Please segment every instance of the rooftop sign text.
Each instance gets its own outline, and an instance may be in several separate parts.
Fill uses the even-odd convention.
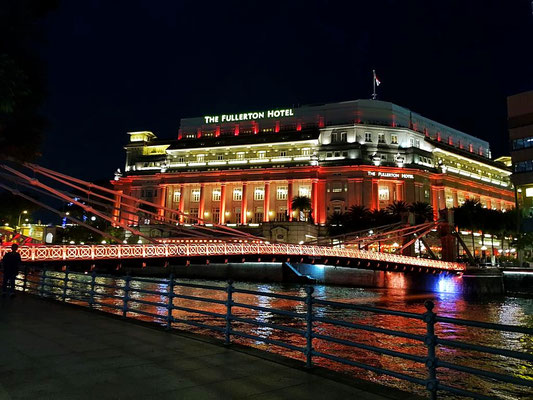
[[[211,116],[204,116],[205,123],[208,124],[216,123],[235,122],[253,120],[268,118],[274,118],[287,117],[294,116],[294,109],[279,109],[275,110],[271,110],[258,112],[254,112],[235,114],[226,114]]]

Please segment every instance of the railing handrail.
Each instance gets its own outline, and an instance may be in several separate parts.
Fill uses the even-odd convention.
[[[464,264],[455,262],[420,258],[391,253],[376,252],[360,249],[307,244],[267,243],[268,242],[255,243],[246,241],[242,242],[207,242],[190,243],[118,244],[56,245],[28,246],[22,246],[18,249],[24,262],[94,260],[118,259],[167,258],[218,256],[262,255],[283,256],[307,256],[354,259],[384,263],[406,267],[431,269],[450,272],[463,272],[467,268]],[[0,246],[0,257],[10,250],[5,246]]]
[[[99,274],[94,271],[90,274],[71,271],[67,268],[63,271],[38,270],[38,279],[25,267],[21,284],[16,284],[19,290],[45,297],[53,297],[65,301],[71,299],[86,303],[90,307],[97,305],[115,310],[125,316],[136,314],[152,317],[170,329],[173,323],[181,323],[223,333],[225,344],[230,344],[232,336],[256,340],[302,353],[306,359],[306,367],[312,367],[314,359],[321,358],[392,376],[425,387],[432,399],[436,399],[439,390],[480,399],[489,398],[485,395],[440,383],[438,379],[439,368],[449,369],[472,375],[527,387],[533,387],[533,382],[523,378],[466,366],[440,360],[436,356],[436,348],[441,345],[509,357],[533,362],[533,354],[440,338],[435,335],[435,324],[442,323],[533,335],[533,329],[519,326],[490,323],[440,316],[433,312],[433,302],[425,301],[426,312],[421,314],[368,306],[319,299],[313,296],[313,288],[307,285],[305,297],[238,288],[230,281],[224,286],[210,285],[176,281],[173,277],[157,279]],[[313,339],[326,341],[402,359],[425,365],[428,372],[426,379],[378,367],[315,350],[313,346]],[[427,356],[421,356],[352,341],[315,331],[314,326],[316,322],[405,338],[424,343],[427,348]],[[422,321],[426,323],[426,334],[421,335],[364,324],[323,317],[316,314],[315,306],[341,308],[382,315],[389,315]],[[233,299],[234,294],[246,294],[283,299],[305,304],[307,310],[303,313],[244,303]],[[305,347],[240,331],[234,329],[232,322],[239,322],[278,330],[305,338]],[[297,319],[305,324],[305,330],[248,318],[234,312],[235,308],[267,312]],[[210,317],[224,323],[224,327],[172,316],[174,309]],[[204,310],[189,306],[177,305],[173,302],[180,299],[196,302],[217,304],[226,308],[224,313]],[[225,293],[225,299],[175,293],[175,287],[193,288],[205,290],[209,293]],[[135,287],[138,281],[167,287],[166,291],[152,290]],[[156,314],[137,308],[144,304],[167,310],[167,315]],[[144,294],[161,295],[161,302],[146,300],[137,297]],[[115,283],[97,282],[101,279],[114,279]],[[117,300],[118,304],[106,303],[105,299]],[[108,293],[103,289],[113,289],[118,292]],[[78,279],[81,275],[88,279]]]

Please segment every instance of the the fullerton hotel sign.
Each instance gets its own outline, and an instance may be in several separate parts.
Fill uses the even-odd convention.
[[[226,114],[211,116],[205,116],[203,117],[206,124],[218,123],[231,122],[236,122],[269,118],[273,118],[288,117],[294,116],[294,109],[277,109],[271,110],[257,112],[253,112],[234,114]]]

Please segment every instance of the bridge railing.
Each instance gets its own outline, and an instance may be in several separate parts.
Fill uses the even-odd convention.
[[[458,272],[465,270],[465,265],[460,263],[420,258],[390,253],[377,252],[357,249],[314,245],[298,244],[235,242],[208,241],[196,240],[191,243],[168,244],[72,245],[20,246],[19,251],[24,262],[98,260],[110,259],[114,260],[152,258],[177,258],[231,256],[265,256],[288,257],[295,256],[299,257],[332,258],[343,258],[351,260],[358,260],[363,263],[372,261],[384,265],[407,267],[421,269],[431,269],[443,271]],[[0,257],[11,250],[5,246],[0,246]]]
[[[26,268],[17,278],[16,285],[18,290],[39,296],[99,309],[128,317],[149,319],[172,329],[181,324],[216,332],[223,337],[224,343],[228,345],[240,339],[246,339],[285,349],[288,355],[301,359],[309,369],[322,360],[385,375],[409,382],[427,391],[431,399],[436,399],[438,394],[445,393],[479,399],[495,398],[483,393],[475,392],[469,387],[452,386],[438,379],[451,371],[464,374],[463,383],[468,381],[467,375],[527,388],[533,388],[533,380],[530,375],[525,378],[504,372],[477,368],[439,359],[436,352],[443,348],[475,351],[481,358],[491,355],[533,362],[533,354],[441,338],[436,335],[436,325],[451,324],[458,326],[533,336],[533,329],[519,326],[490,323],[439,316],[433,312],[433,304],[430,300],[425,303],[426,312],[422,314],[319,299],[313,296],[314,288],[309,286],[305,288],[305,297],[239,288],[230,281],[223,286],[182,282],[171,277],[167,279],[141,278],[127,276],[115,277],[93,272],[89,274],[66,270],[61,272]],[[323,312],[326,309],[369,313],[377,318],[381,316],[395,317],[422,324],[417,334],[406,330],[382,328],[376,323],[360,323],[326,316],[339,314]],[[334,345],[389,357],[420,366],[425,373],[418,376],[346,357],[335,350]],[[343,333],[361,331],[383,335],[392,339],[409,341],[412,353],[354,340]],[[271,302],[249,304],[244,301],[245,296],[273,299],[278,303],[293,302],[298,312],[271,306]],[[246,325],[280,333],[266,337],[255,330],[245,330]],[[262,316],[266,314],[278,316],[268,323]],[[336,334],[329,334],[328,326],[333,327]],[[188,287],[192,291],[184,293],[180,290]],[[186,318],[183,313],[195,316]],[[201,306],[209,304],[209,310]]]

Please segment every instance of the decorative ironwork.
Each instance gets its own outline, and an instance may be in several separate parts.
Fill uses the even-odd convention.
[[[368,261],[374,261],[403,266],[434,269],[450,271],[465,271],[465,266],[460,263],[412,257],[401,255],[346,248],[311,245],[285,244],[205,242],[203,243],[153,244],[93,245],[60,245],[38,246],[21,246],[19,250],[23,261],[60,261],[120,259],[153,258],[207,257],[211,256],[262,255],[326,257],[353,259]],[[0,257],[9,250],[5,247],[0,247]]]

